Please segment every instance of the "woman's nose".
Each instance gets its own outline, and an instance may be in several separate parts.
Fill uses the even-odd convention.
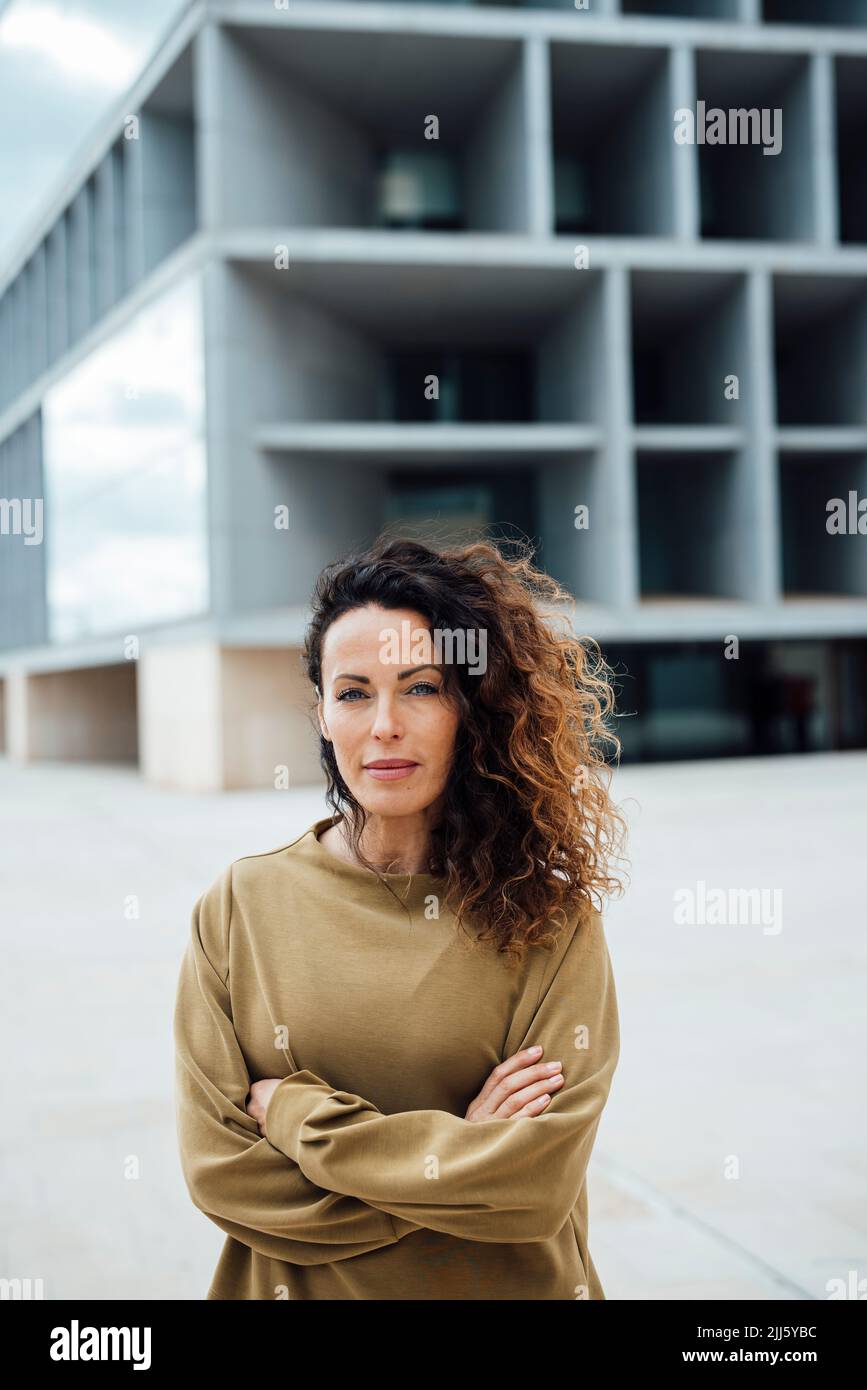
[[[373,725],[373,731],[381,736],[394,733],[398,730],[398,716],[396,708],[389,699],[380,699],[376,703]]]

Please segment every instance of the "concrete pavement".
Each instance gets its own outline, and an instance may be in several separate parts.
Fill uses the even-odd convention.
[[[630,818],[631,886],[606,907],[606,927],[621,1011],[622,1053],[590,1169],[590,1245],[608,1299],[827,1299],[829,1279],[867,1278],[867,1128],[864,1111],[867,753],[728,760],[627,768],[615,774],[615,794]],[[23,767],[1,761],[0,782],[4,1072],[0,1277],[43,1278],[45,1298],[197,1299],[203,1297],[224,1238],[189,1202],[178,1164],[173,1116],[171,1012],[193,902],[230,860],[286,843],[327,810],[315,789],[190,796],[147,787],[132,768],[44,763]],[[780,890],[777,930],[757,920],[674,922],[674,895],[721,890]]]

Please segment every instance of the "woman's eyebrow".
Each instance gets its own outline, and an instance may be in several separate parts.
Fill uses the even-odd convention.
[[[431,663],[427,663],[398,673],[397,679],[401,680],[423,669],[431,669],[435,671],[440,669]],[[333,677],[333,681],[344,679],[354,680],[362,683],[369,684],[371,680],[367,677],[362,675],[349,673],[338,673]]]
[[[398,673],[397,679],[401,680],[421,670],[430,669],[438,671],[438,667],[431,663],[426,663],[424,664]]]

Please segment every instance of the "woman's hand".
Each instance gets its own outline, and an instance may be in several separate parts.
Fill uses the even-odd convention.
[[[561,1062],[544,1064],[538,1060],[544,1049],[540,1047],[536,1053],[533,1049],[523,1050],[504,1060],[493,1069],[482,1090],[468,1108],[465,1118],[472,1121],[539,1114],[550,1101],[550,1092],[556,1090],[563,1082]]]
[[[266,1113],[271,1096],[282,1078],[266,1078],[253,1083],[245,1106],[246,1112],[256,1119],[262,1137],[267,1137],[265,1125]]]

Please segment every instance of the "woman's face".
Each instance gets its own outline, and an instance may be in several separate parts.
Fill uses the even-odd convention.
[[[338,769],[354,797],[371,815],[410,816],[433,805],[444,791],[449,777],[459,720],[454,702],[445,692],[443,666],[436,664],[428,621],[414,609],[395,610],[369,605],[343,614],[326,629],[321,659],[322,693],[318,708],[323,735],[333,743]],[[371,765],[394,761],[405,766],[389,771]]]

